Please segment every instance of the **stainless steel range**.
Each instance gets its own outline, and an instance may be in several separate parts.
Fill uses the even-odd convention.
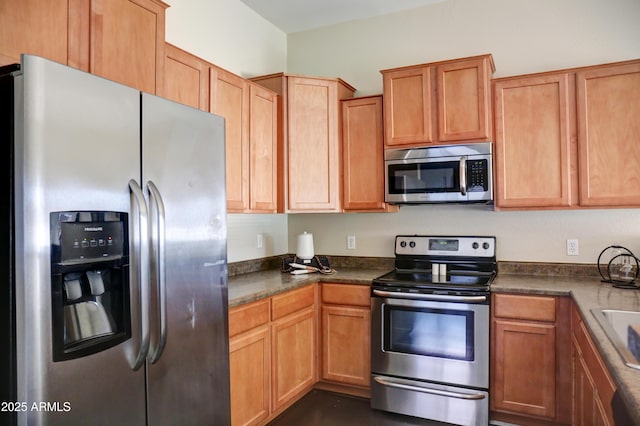
[[[495,237],[401,235],[395,238],[395,270],[372,280],[371,369],[372,408],[461,425],[487,425],[489,420],[489,316],[490,286],[497,272],[495,252]]]

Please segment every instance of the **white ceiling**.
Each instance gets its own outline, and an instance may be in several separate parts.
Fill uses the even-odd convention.
[[[440,2],[446,0],[240,0],[267,20],[286,33],[292,33],[370,17],[378,16],[414,8],[429,4]]]

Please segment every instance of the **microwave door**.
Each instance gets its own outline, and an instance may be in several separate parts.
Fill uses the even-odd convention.
[[[387,190],[388,202],[408,203],[413,202],[431,202],[464,201],[467,196],[461,192],[461,184],[466,183],[465,174],[466,166],[462,166],[459,161],[450,161],[409,162],[401,161],[387,163]],[[463,171],[461,180],[461,171]]]

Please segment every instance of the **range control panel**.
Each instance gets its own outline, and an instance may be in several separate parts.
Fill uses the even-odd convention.
[[[496,238],[492,236],[436,236],[408,235],[396,236],[395,251],[396,255],[440,256],[475,257],[495,257]]]

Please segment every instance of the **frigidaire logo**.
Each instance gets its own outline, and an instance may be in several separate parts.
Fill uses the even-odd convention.
[[[86,227],[85,226],[84,231],[91,232],[96,232],[103,231],[103,227]]]

